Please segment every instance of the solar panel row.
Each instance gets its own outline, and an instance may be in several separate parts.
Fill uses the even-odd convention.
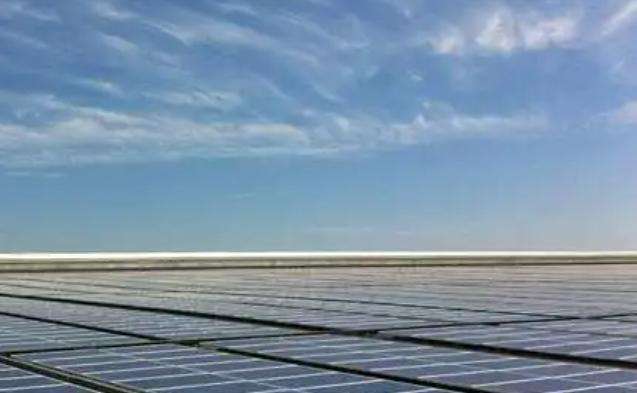
[[[287,357],[348,366],[382,372],[388,374],[425,379],[457,385],[469,385],[499,392],[517,392],[524,388],[538,392],[595,391],[601,387],[613,387],[617,392],[624,388],[637,388],[637,371],[585,365],[569,364],[539,359],[531,359],[405,343],[387,342],[363,338],[342,337],[331,335],[312,336],[281,338],[264,338],[224,342],[223,346]]]
[[[15,299],[7,298],[0,305],[0,311],[11,310],[20,314],[36,317],[47,317],[58,321],[79,324],[130,333],[138,335],[146,335],[164,339],[221,338],[253,336],[263,336],[283,334],[297,334],[301,332],[290,329],[236,322],[148,312],[101,307],[87,305],[58,303],[27,299]]]
[[[77,346],[122,344],[127,343],[134,342],[139,340],[124,336],[111,334],[93,330],[66,326],[0,315],[0,352],[8,352],[20,350],[32,350],[50,348],[54,348],[62,346],[73,347]]]
[[[534,313],[558,315],[592,315],[635,310],[625,303],[625,293],[631,289],[634,276],[632,272],[625,273],[621,266],[604,265],[604,277],[598,274],[600,266],[587,270],[577,266],[480,268],[414,268],[392,269],[391,275],[385,275],[382,269],[340,269],[342,275],[347,278],[347,285],[343,285],[343,280],[335,279],[334,271],[329,269],[316,270],[299,272],[290,270],[286,272],[265,270],[245,275],[243,271],[226,272],[222,275],[207,272],[198,274],[173,272],[154,275],[152,281],[142,274],[104,274],[95,279],[95,284],[115,288],[124,287],[147,290],[151,288],[161,291],[174,290],[184,290],[183,281],[188,281],[188,290],[199,291],[211,291],[216,293],[251,294],[258,297],[266,295],[308,297],[330,300],[341,299],[383,301],[390,299],[389,303],[439,307],[458,307],[462,309],[495,310],[527,314]],[[47,280],[67,284],[74,281],[89,284],[81,276],[65,275]]]
[[[637,392],[637,302],[631,301],[637,266],[598,266],[314,269],[64,274],[0,275],[0,346],[0,353],[18,362],[34,362],[64,375],[85,377],[114,384],[115,391],[202,392],[422,392],[454,391],[471,392]],[[93,391],[82,387],[82,379],[73,379],[76,385],[12,367],[20,376],[3,378],[4,369],[0,369],[0,381],[17,384],[0,390],[33,392]],[[44,378],[45,385],[30,385],[29,378]],[[184,342],[161,343],[175,338]]]
[[[342,373],[284,363],[173,345],[155,345],[130,348],[114,348],[106,350],[91,350],[69,351],[23,355],[21,357],[65,370],[84,374],[118,384],[148,391],[176,392],[209,392],[213,393],[262,392],[301,392],[322,393],[346,391],[353,392],[441,392],[441,390],[420,387],[389,381],[384,381],[352,374]]]
[[[393,331],[387,335],[399,337],[411,337],[438,338],[460,343],[479,344],[505,348],[530,350],[552,354],[559,354],[574,355],[592,358],[633,361],[637,360],[637,338],[616,336],[598,335],[582,333],[558,332],[541,329],[527,329],[522,327],[506,325],[508,326],[480,326],[421,329],[399,330]]]

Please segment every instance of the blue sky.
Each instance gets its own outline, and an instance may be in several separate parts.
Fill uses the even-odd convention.
[[[637,1],[324,1],[35,1],[3,0],[0,10],[0,250],[336,250],[635,249],[637,243]]]

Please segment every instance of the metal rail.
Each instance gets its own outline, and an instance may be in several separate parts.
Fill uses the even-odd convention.
[[[95,271],[226,269],[348,267],[393,267],[426,266],[432,267],[451,266],[508,266],[531,265],[576,264],[614,264],[637,263],[637,251],[618,252],[601,251],[599,252],[328,252],[324,253],[308,252],[234,253],[78,253],[58,254],[54,253],[10,254],[0,254],[0,272],[10,273],[35,272],[72,272]]]
[[[0,362],[13,367],[41,375],[49,377],[53,379],[105,393],[143,393],[144,391],[130,387],[108,382],[85,375],[67,371],[33,362],[6,356],[0,356]]]

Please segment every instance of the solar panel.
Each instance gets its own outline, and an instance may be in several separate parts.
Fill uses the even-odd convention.
[[[271,269],[173,271],[0,274],[0,365],[0,391],[31,392],[266,392],[270,393],[299,392],[521,392],[568,393],[637,392],[637,304],[631,296],[637,276],[637,266],[627,265],[554,266]]]
[[[9,299],[0,304],[0,311],[9,310],[28,316],[38,316],[50,318],[59,321],[80,324],[136,334],[152,336],[165,339],[189,339],[198,337],[214,339],[251,336],[261,336],[300,333],[291,329],[234,322],[175,315],[166,315],[149,312],[90,306],[78,304],[65,304],[27,299]]]
[[[554,321],[547,321],[536,323],[533,322],[520,325],[526,328],[548,330],[559,332],[566,332],[587,333],[603,335],[607,335],[630,336],[637,337],[637,319],[633,322],[626,321],[619,319],[608,320],[604,319],[590,320],[592,319],[570,319],[572,320]]]
[[[504,392],[516,391],[515,386],[529,386],[540,385],[550,387],[548,391],[561,391],[599,387],[599,381],[619,387],[624,384],[637,386],[637,371],[568,363],[532,358],[514,357],[476,351],[470,351],[407,343],[401,343],[363,338],[341,337],[333,335],[312,336],[224,341],[223,346],[247,351],[315,362],[339,365],[380,372],[390,375],[404,376],[458,385],[466,385]]]
[[[438,338],[463,343],[487,345],[496,347],[529,350],[552,354],[578,355],[584,357],[604,359],[619,359],[629,361],[637,360],[637,338],[617,336],[569,332],[558,332],[546,329],[531,329],[509,326],[471,326],[471,327],[398,330],[393,331],[388,335],[397,336],[431,338]]]
[[[214,393],[294,391],[321,392],[347,391],[376,392],[434,392],[435,390],[412,385],[375,379],[352,374],[342,373],[237,355],[173,345],[154,345],[131,348],[114,348],[106,350],[65,351],[45,354],[40,353],[20,356],[29,360],[68,371],[84,374],[120,385],[151,391],[173,392],[202,391]]]
[[[0,352],[7,352],[19,350],[29,350],[49,348],[54,348],[62,346],[72,347],[77,346],[120,344],[133,342],[138,340],[124,336],[111,334],[98,331],[30,320],[0,315]]]

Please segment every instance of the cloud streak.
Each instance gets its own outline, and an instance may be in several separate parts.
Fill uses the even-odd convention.
[[[633,100],[625,103],[623,105],[616,109],[606,113],[605,116],[606,120],[618,125],[629,126],[637,126],[637,100]]]
[[[471,3],[460,12],[445,1],[433,6],[370,0],[364,8],[326,1],[304,3],[218,2],[188,5],[170,0],[154,3],[110,1],[49,3],[11,0],[1,11],[0,43],[6,50],[0,56],[0,164],[4,166],[37,166],[179,159],[183,158],[296,154],[321,156],[388,149],[467,138],[504,138],[552,134],[563,119],[580,102],[578,86],[587,85],[592,75],[602,73],[597,64],[621,63],[624,75],[634,69],[631,48],[609,53],[600,50],[600,40],[592,37],[612,36],[615,42],[629,42],[636,1],[594,9],[579,1],[559,6],[495,2]],[[593,94],[618,102],[618,89],[599,76]],[[630,106],[608,117],[608,124],[631,123],[632,110]],[[553,99],[562,79],[571,80],[564,88],[572,101]]]
[[[461,114],[446,104],[426,102],[412,121],[405,123],[379,123],[376,119],[363,117],[351,119],[335,115],[318,114],[310,115],[305,123],[244,122],[240,123],[222,122],[199,122],[186,118],[177,118],[160,113],[142,114],[115,112],[92,107],[74,106],[50,96],[35,96],[28,100],[36,113],[55,120],[29,125],[0,123],[0,150],[2,157],[1,166],[18,167],[159,160],[172,160],[193,157],[243,157],[285,154],[300,155],[332,155],[347,151],[394,148],[450,138],[512,136],[542,132],[547,127],[542,116],[528,115],[501,116]]]
[[[631,0],[624,4],[603,23],[601,31],[601,36],[609,36],[637,21],[637,0]]]
[[[578,37],[578,32],[580,17],[575,11],[568,11],[556,16],[544,15],[538,11],[516,10],[503,6],[487,11],[481,10],[470,17],[468,21],[460,22],[456,24],[448,24],[437,31],[427,34],[425,41],[432,49],[436,53],[447,55],[490,54],[508,54],[519,51],[535,51],[555,47],[569,47]]]

